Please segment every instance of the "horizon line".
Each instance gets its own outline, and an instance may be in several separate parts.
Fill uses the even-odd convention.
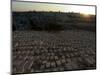
[[[69,13],[82,14],[87,14],[85,13],[79,12],[69,11],[63,12],[65,11],[59,11],[61,10],[57,11],[42,11],[32,10],[22,11],[24,10],[20,11],[11,11],[14,12],[46,12],[59,13]],[[97,15],[95,14],[87,13],[89,14],[87,15]]]

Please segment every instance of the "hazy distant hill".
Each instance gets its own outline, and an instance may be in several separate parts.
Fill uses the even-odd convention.
[[[95,31],[96,27],[96,17],[95,15],[91,15],[85,16],[79,13],[71,13],[55,12],[38,12],[34,11],[32,12],[12,12],[12,16],[13,30],[63,30],[82,29],[91,31]]]

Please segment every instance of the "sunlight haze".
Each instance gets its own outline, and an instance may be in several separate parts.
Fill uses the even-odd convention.
[[[67,5],[63,4],[57,4],[43,3],[29,2],[24,2],[12,1],[12,11],[35,11],[33,10],[38,11],[51,11],[56,12],[54,11],[67,12],[73,12],[78,13],[91,14],[95,14],[95,6],[89,6],[75,5],[69,5],[65,4]]]

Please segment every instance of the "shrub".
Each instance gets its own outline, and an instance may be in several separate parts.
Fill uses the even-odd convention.
[[[45,24],[45,30],[50,31],[59,31],[64,29],[64,26],[56,22],[49,22],[49,24],[48,22],[46,26]]]

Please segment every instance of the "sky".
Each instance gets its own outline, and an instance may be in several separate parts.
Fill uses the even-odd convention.
[[[52,11],[56,12],[54,11],[68,12],[82,13],[85,14],[93,14],[94,16],[95,12],[95,6],[89,6],[77,5],[73,5],[61,4],[57,4],[43,3],[30,2],[26,2],[12,1],[12,11],[35,11],[33,10],[38,11]]]

